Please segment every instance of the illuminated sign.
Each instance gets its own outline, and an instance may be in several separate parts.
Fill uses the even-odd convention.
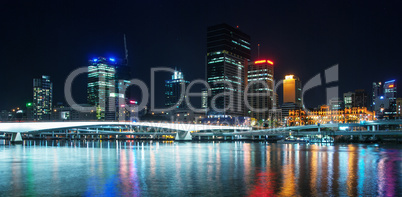
[[[395,86],[393,85],[389,85],[388,88],[393,88]]]
[[[31,107],[32,105],[32,103],[26,103],[26,107]]]
[[[115,59],[113,58],[109,58],[110,61],[115,62]]]
[[[130,99],[130,104],[137,104],[137,101],[131,100]]]
[[[269,60],[267,60],[267,63],[271,65],[274,65],[273,61]]]
[[[255,64],[259,64],[266,63],[268,61],[266,60],[259,60],[254,62]]]
[[[258,60],[253,63],[258,64],[260,64],[267,63],[271,65],[274,65],[274,62],[270,60]]]
[[[286,75],[285,78],[286,80],[293,79],[293,76],[295,75]]]

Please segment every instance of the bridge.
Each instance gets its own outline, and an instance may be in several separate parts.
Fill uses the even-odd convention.
[[[160,123],[150,122],[14,122],[12,123],[0,123],[0,132],[12,134],[11,141],[16,142],[22,142],[21,134],[30,134],[34,135],[51,134],[63,134],[72,136],[77,135],[151,135],[155,136],[162,135],[174,135],[176,140],[191,140],[192,138],[191,133],[203,131],[207,132],[220,131],[232,132],[243,131],[248,131],[252,129],[250,127],[230,126],[207,125],[197,124]]]
[[[65,136],[96,135],[112,135],[116,136],[125,135],[133,135],[139,136],[143,135],[152,136],[175,136],[175,140],[188,140],[215,137],[235,139],[242,137],[254,139],[256,137],[260,138],[268,136],[284,136],[291,135],[308,136],[317,135],[338,136],[342,135],[351,136],[366,136],[393,135],[402,136],[402,120],[383,120],[381,121],[370,121],[358,123],[327,124],[321,125],[311,125],[271,128],[267,129],[252,130],[251,127],[229,126],[194,124],[165,123],[145,122],[36,122],[0,123],[0,132],[9,133],[13,134],[11,140],[15,142],[22,141],[21,134],[44,135],[64,134]]]
[[[379,136],[402,136],[402,120],[387,120],[369,121],[365,121],[358,123],[344,123],[334,124],[312,125],[295,126],[285,127],[281,127],[265,129],[253,130],[249,131],[227,132],[202,132],[192,133],[192,136],[199,137],[220,137],[224,138],[231,137],[229,138],[238,137],[247,137],[253,139],[257,137],[261,139],[261,136],[286,136],[290,135],[297,136],[315,136],[319,135],[334,136]]]

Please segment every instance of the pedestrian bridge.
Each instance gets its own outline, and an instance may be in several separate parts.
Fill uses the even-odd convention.
[[[9,133],[13,134],[12,140],[20,140],[20,134],[25,133],[38,134],[43,132],[59,130],[76,130],[89,133],[94,132],[102,134],[124,134],[120,132],[125,130],[124,135],[133,135],[144,134],[140,132],[132,132],[136,129],[142,129],[145,131],[153,130],[154,131],[164,131],[172,133],[172,132],[176,132],[176,139],[181,140],[191,140],[191,136],[190,132],[197,132],[204,131],[208,132],[217,131],[235,132],[240,131],[250,131],[252,127],[228,126],[194,124],[165,123],[145,122],[17,122],[15,123],[0,123],[0,132]]]

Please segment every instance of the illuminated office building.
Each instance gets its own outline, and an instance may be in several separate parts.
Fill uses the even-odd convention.
[[[174,106],[182,99],[180,104],[175,107],[178,109],[183,109],[187,108],[186,102],[185,99],[185,94],[186,88],[189,83],[190,82],[184,80],[182,72],[176,71],[175,70],[173,76],[172,74],[172,79],[168,80],[165,81],[165,107],[170,107]]]
[[[301,82],[298,77],[297,77],[293,75],[287,75],[286,77],[285,75],[285,79],[283,82],[283,103],[295,103],[297,107],[302,107],[301,90]]]
[[[284,80],[283,81],[283,96],[282,113],[283,117],[287,117],[289,114],[289,110],[293,110],[302,108],[301,89],[301,82],[298,77],[297,77],[293,75],[286,75]]]
[[[385,110],[384,116],[386,116],[388,118],[394,118],[396,117],[397,107],[396,98],[397,100],[397,85],[395,80],[392,80],[384,82],[384,88],[383,86],[384,93],[384,97],[389,100],[389,106],[388,110]]]
[[[258,120],[267,120],[269,117],[269,112],[273,107],[275,100],[273,88],[274,72],[274,63],[270,60],[259,60],[254,62],[250,62],[248,66],[247,79],[248,86],[249,88],[247,93],[250,94],[247,99],[249,106],[250,104],[251,109],[246,107],[246,112],[247,110],[249,116]],[[254,94],[260,94],[258,95],[252,95]]]
[[[377,118],[382,119],[392,119],[396,117],[397,115],[397,100],[396,102],[397,94],[397,84],[395,80],[389,80],[391,81],[387,81],[383,84],[383,86],[381,82],[377,83],[373,83],[373,93],[372,106],[376,113]]]
[[[371,101],[371,110],[375,111],[375,102],[377,98],[383,95],[382,88],[382,83],[380,82],[376,83],[378,82],[373,82],[372,90]]]
[[[351,108],[353,107],[353,103],[355,95],[354,92],[348,92],[343,94],[344,98],[344,104],[345,108]]]
[[[33,119],[38,121],[39,120],[49,120],[52,112],[52,107],[53,93],[52,95],[53,85],[49,76],[42,76],[42,78],[37,79],[33,79]]]
[[[115,114],[116,106],[115,98],[124,97],[124,95],[119,96],[116,92],[116,83],[115,79],[116,71],[115,64],[116,66],[116,59],[100,57],[90,60],[89,59],[88,76],[87,99],[89,104],[96,107],[96,116],[98,120],[104,120],[109,113],[111,117]]]
[[[244,33],[237,28],[232,27],[226,24],[217,25],[208,27],[207,32],[207,39],[206,72],[207,81],[211,89],[211,94],[208,99],[208,104],[210,108],[209,114],[214,115],[223,115],[244,116],[244,90],[246,83],[247,65],[250,58],[250,36]],[[218,110],[214,110],[211,106],[215,106]],[[211,99],[218,95],[215,100]],[[223,95],[224,92],[228,94]]]

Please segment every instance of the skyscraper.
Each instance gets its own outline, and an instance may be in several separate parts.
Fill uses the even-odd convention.
[[[42,78],[37,79],[33,79],[33,116],[34,120],[49,120],[52,110],[52,103],[53,95],[52,93],[53,85],[51,81],[49,76],[42,76]]]
[[[381,82],[375,83],[377,82],[373,82],[373,85],[371,99],[371,110],[374,111],[375,109],[375,103],[376,99],[382,95],[383,94],[382,91],[382,84]]]
[[[286,75],[284,80],[283,83],[283,96],[282,113],[283,117],[287,117],[289,114],[289,110],[293,110],[302,108],[301,89],[301,81],[296,76],[292,75]]]
[[[115,67],[116,61],[115,59],[111,58],[108,59],[103,57],[99,57],[91,60],[89,60],[88,75],[88,81],[87,94],[88,104],[96,107],[98,120],[104,120],[107,114],[115,114],[115,110],[116,105],[115,98],[121,97],[116,92],[116,83],[115,79],[116,71]]]
[[[286,77],[285,75],[285,80],[283,82],[283,103],[294,103],[298,106],[296,107],[302,107],[301,90],[301,82],[298,77],[297,77],[293,75],[287,75]]]
[[[174,74],[173,74],[171,79],[165,81],[165,106],[167,107],[171,107],[176,105],[182,97],[182,101],[176,108],[180,109],[184,109],[188,107],[187,106],[185,100],[185,95],[186,87],[189,83],[189,81],[185,81],[182,72],[178,71],[174,71]]]
[[[384,93],[384,97],[389,100],[389,109],[385,111],[385,116],[387,116],[389,118],[394,118],[396,115],[397,108],[396,104],[397,94],[397,85],[395,80],[392,80],[384,82],[384,89],[383,87]]]
[[[211,95],[208,99],[208,104],[210,108],[209,114],[214,115],[223,115],[244,116],[244,90],[246,82],[247,63],[250,58],[250,36],[244,33],[237,28],[232,27],[226,24],[220,24],[218,25],[208,27],[207,32],[207,42],[206,71],[207,81],[211,89]],[[218,110],[214,110],[211,106],[215,106]]]
[[[246,111],[248,112],[248,116],[255,118],[258,120],[264,120],[268,119],[269,115],[269,110],[273,108],[274,100],[275,99],[274,94],[273,88],[274,72],[273,62],[269,60],[259,60],[254,62],[250,62],[248,66],[247,81],[249,88],[247,93],[251,93],[248,97],[248,104],[253,108],[249,110],[246,106]],[[252,94],[262,94],[257,96],[253,96]],[[266,84],[265,87],[262,83]]]
[[[382,86],[381,82],[377,83],[373,82],[373,93],[372,106],[376,113],[376,117],[380,119],[384,118],[387,119],[394,118],[396,117],[397,109],[397,105],[396,101],[397,95],[397,85],[395,80],[389,80],[391,81],[386,81]]]

